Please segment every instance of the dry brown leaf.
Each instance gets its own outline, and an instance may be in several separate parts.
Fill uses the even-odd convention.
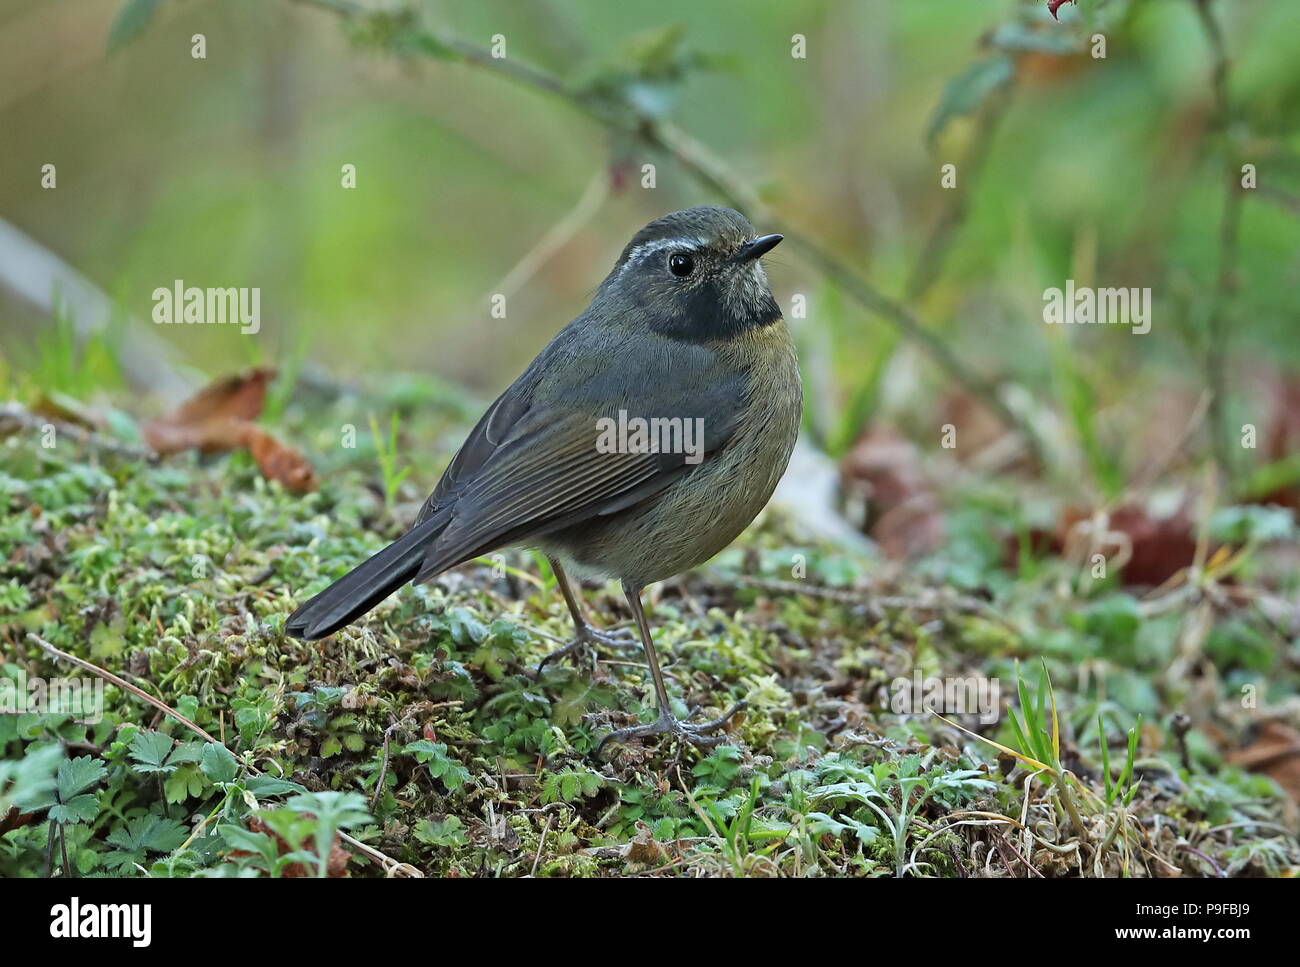
[[[1137,502],[1121,505],[1102,518],[1106,531],[1124,539],[1132,549],[1120,571],[1120,583],[1126,587],[1157,587],[1182,569],[1193,563],[1196,549],[1196,539],[1188,503],[1184,502],[1175,512],[1161,516]],[[1076,506],[1063,509],[1056,533],[1034,528],[1028,535],[1029,549],[1036,554],[1063,554],[1071,544],[1076,526],[1094,521],[1094,511]],[[1005,543],[1006,560],[1013,561],[1020,552],[1022,537],[1013,534]],[[1114,551],[1114,541],[1108,541],[1102,549],[1107,553]]]
[[[943,543],[945,531],[943,514],[921,469],[920,453],[916,446],[889,427],[877,425],[868,430],[841,461],[841,477],[845,491],[865,500],[867,508],[864,531],[880,544],[883,553],[892,559],[913,558],[937,549]]]
[[[662,866],[669,858],[662,845],[654,838],[651,828],[643,822],[636,822],[637,832],[626,847],[625,857],[630,869],[642,869]]]
[[[1268,459],[1274,461],[1280,460],[1300,451],[1300,380],[1280,378],[1273,385],[1273,411],[1266,452]]]
[[[244,445],[244,427],[260,415],[264,404],[267,385],[276,373],[273,369],[257,368],[242,374],[214,382],[181,405],[175,412],[148,424],[144,429],[145,441],[158,453],[165,455],[192,450],[208,453],[226,452]]]
[[[1262,724],[1254,741],[1247,747],[1230,754],[1229,761],[1251,771],[1263,773],[1279,784],[1296,803],[1300,805],[1300,733],[1281,722],[1269,721]]]
[[[6,813],[0,817],[0,837],[10,831],[27,825],[37,819],[36,814],[22,812],[18,807],[14,806]]]
[[[1120,506],[1109,514],[1109,529],[1126,535],[1132,547],[1132,554],[1121,570],[1121,582],[1126,586],[1158,586],[1195,560],[1196,543],[1193,522],[1186,503],[1175,512],[1167,516],[1157,516],[1141,505],[1131,503]]]
[[[86,406],[79,401],[67,395],[53,391],[41,391],[29,408],[33,414],[47,417],[90,430],[101,429],[103,421]]]
[[[242,374],[217,381],[199,392],[171,414],[147,424],[143,430],[146,443],[159,454],[168,455],[194,450],[209,455],[247,448],[266,479],[278,481],[288,489],[299,493],[315,490],[318,482],[311,464],[299,452],[277,440],[253,422],[263,410],[268,383],[276,374],[272,368],[256,368]]]
[[[1267,462],[1281,461],[1300,453],[1300,380],[1279,376],[1272,385],[1272,409],[1271,424],[1264,450]],[[1265,506],[1271,504],[1292,508],[1300,513],[1300,487],[1293,483],[1279,486],[1271,492],[1257,496],[1255,502]]]
[[[312,465],[296,450],[280,442],[256,425],[248,424],[246,435],[246,443],[254,460],[265,477],[279,482],[289,490],[300,493],[314,491],[318,484]]]

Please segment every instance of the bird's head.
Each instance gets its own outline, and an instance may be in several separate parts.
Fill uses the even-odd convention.
[[[649,223],[632,238],[598,292],[592,308],[619,316],[678,340],[700,342],[731,338],[746,331],[770,325],[782,317],[769,286],[760,258],[784,238],[778,234],[759,236],[742,214],[726,207],[706,206],[673,212]]]

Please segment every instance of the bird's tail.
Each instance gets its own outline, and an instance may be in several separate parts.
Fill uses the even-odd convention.
[[[368,612],[390,594],[415,578],[419,571],[429,544],[445,526],[445,521],[435,517],[417,525],[396,541],[380,551],[299,607],[286,622],[285,634],[303,640],[315,640],[329,635]]]

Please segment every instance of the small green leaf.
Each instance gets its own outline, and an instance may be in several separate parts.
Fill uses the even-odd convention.
[[[97,796],[88,794],[81,794],[73,797],[61,803],[51,806],[48,814],[50,819],[55,822],[69,823],[90,822],[98,815],[99,807]]]
[[[119,9],[109,29],[107,47],[110,52],[140,35],[148,26],[156,11],[158,0],[127,0]]]
[[[973,114],[997,90],[1010,82],[1014,76],[1015,70],[1014,63],[1009,57],[998,55],[977,61],[961,74],[949,82],[929,123],[926,137],[931,146],[952,119]]]
[[[175,820],[155,814],[148,814],[128,819],[126,827],[114,829],[107,837],[108,843],[133,853],[145,850],[156,852],[167,852],[181,845],[189,835],[188,828]]]
[[[262,858],[268,867],[275,862],[278,852],[278,848],[274,840],[267,834],[260,832],[253,832],[232,824],[222,824],[217,827],[217,832],[225,841],[231,850],[247,852]]]
[[[259,799],[293,793],[301,793],[307,790],[300,784],[270,776],[251,776],[245,784],[246,789]]]
[[[164,785],[164,793],[167,803],[180,803],[191,797],[199,796],[207,785],[204,775],[197,765],[190,763],[182,766],[169,776]]]
[[[66,804],[71,799],[102,780],[108,770],[102,761],[88,756],[82,756],[71,760],[64,761],[59,768],[56,780],[56,787],[59,799]]]
[[[405,745],[404,751],[409,754],[414,754],[418,760],[427,766],[432,777],[440,779],[451,792],[470,781],[470,773],[459,761],[449,756],[446,745],[422,739]]]
[[[171,737],[157,731],[148,731],[137,734],[130,746],[130,756],[135,762],[134,770],[140,774],[169,773],[174,770],[175,766],[166,764],[167,757],[171,753],[174,743]]]
[[[468,839],[457,816],[449,816],[437,823],[427,820],[420,820],[416,824],[412,833],[418,841],[434,846],[449,847],[462,846],[468,844]]]
[[[198,761],[202,772],[214,783],[232,782],[238,773],[238,761],[228,749],[220,743],[205,743]]]

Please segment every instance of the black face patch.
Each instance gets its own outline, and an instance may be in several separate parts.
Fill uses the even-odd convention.
[[[715,277],[688,291],[681,291],[671,314],[662,313],[662,306],[646,307],[654,329],[675,339],[691,342],[704,342],[731,339],[750,329],[764,327],[781,319],[781,310],[770,293],[765,291],[757,303],[733,307],[722,290],[723,281]]]

